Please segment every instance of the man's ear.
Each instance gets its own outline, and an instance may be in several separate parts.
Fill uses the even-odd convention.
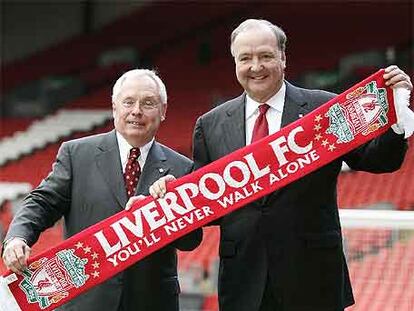
[[[161,110],[162,108],[161,115],[161,121],[164,121],[166,119],[167,107],[168,107],[167,103],[163,104],[162,103],[162,107]]]
[[[283,63],[283,69],[286,69],[286,56],[284,50],[281,54],[281,59]]]
[[[115,117],[116,107],[115,103],[113,101],[112,104],[112,111],[113,117]]]

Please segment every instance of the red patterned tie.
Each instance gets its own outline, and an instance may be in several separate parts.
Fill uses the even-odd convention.
[[[140,155],[140,151],[139,148],[131,148],[125,170],[124,177],[125,185],[128,198],[129,198],[135,194],[135,192],[140,174],[140,166],[137,160]]]
[[[259,115],[256,120],[254,126],[252,135],[252,139],[251,141],[252,143],[256,141],[269,135],[269,131],[268,124],[266,117],[266,113],[267,111],[270,107],[269,105],[264,103],[259,106]]]

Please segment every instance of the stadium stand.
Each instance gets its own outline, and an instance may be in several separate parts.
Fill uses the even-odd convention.
[[[84,109],[77,110],[73,109],[67,110],[63,109],[52,115],[48,115],[43,119],[35,121],[24,131],[19,131],[8,137],[4,138],[0,141],[0,166],[10,160],[14,160],[25,154],[32,154],[33,150],[40,149],[51,143],[55,142],[63,138],[67,137],[76,132],[84,132],[92,129],[104,123],[111,118],[112,114],[110,110]]]
[[[15,200],[17,198],[22,195],[26,195],[32,188],[31,184],[27,183],[5,182],[0,182],[0,206],[1,206],[7,201]]]
[[[17,132],[26,130],[27,127],[33,122],[34,118],[2,118],[1,120],[0,133],[0,139],[2,139],[12,135]]]
[[[409,240],[397,243],[393,247],[381,249],[378,253],[367,255],[364,260],[356,261],[352,261],[349,267],[356,297],[358,304],[346,310],[353,311],[380,311],[402,310],[407,311],[411,310],[414,305],[414,280],[410,272],[414,267],[414,239],[412,236]]]
[[[414,210],[414,181],[412,177],[414,174],[414,152],[413,148],[409,148],[404,162],[400,170],[394,173],[377,175],[363,172],[355,172],[351,171],[340,175],[338,186],[339,205],[344,207],[355,208],[363,206],[372,205],[379,202],[392,204],[396,209],[405,210]],[[409,143],[411,146],[414,142],[413,138],[410,138]]]
[[[187,3],[184,11],[180,5],[176,5],[172,2],[161,2],[144,7],[140,10],[134,11],[128,16],[109,25],[100,31],[75,37],[21,61],[5,65],[2,69],[3,73],[7,78],[3,83],[4,90],[9,90],[23,83],[38,79],[49,74],[76,74],[93,70],[97,63],[100,55],[105,51],[120,46],[133,46],[141,58],[146,54],[159,50],[163,46],[168,45],[172,42],[183,40],[189,33],[194,35],[197,29],[204,28],[207,23],[216,23],[235,14],[241,14],[238,10],[245,10],[249,5],[241,3],[220,4],[219,8],[205,4]],[[78,51],[82,51],[82,57],[74,57]]]

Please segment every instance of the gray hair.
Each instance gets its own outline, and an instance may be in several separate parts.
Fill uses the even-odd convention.
[[[284,31],[280,27],[275,25],[268,21],[263,19],[247,19],[240,24],[236,29],[234,29],[231,35],[231,42],[230,47],[232,56],[234,56],[233,44],[237,36],[241,33],[245,31],[250,29],[264,26],[269,28],[275,35],[277,40],[279,49],[284,53],[286,48],[287,37]]]
[[[152,79],[156,83],[162,103],[165,104],[167,103],[167,94],[165,85],[159,77],[156,72],[151,70],[145,69],[134,69],[124,73],[115,83],[113,87],[111,99],[114,104],[116,98],[120,92],[123,84],[127,79],[132,78],[136,78],[146,76]]]

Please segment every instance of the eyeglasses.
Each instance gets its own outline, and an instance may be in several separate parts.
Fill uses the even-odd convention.
[[[151,100],[147,99],[141,102],[138,101],[140,100],[135,101],[131,99],[127,99],[121,102],[124,107],[129,109],[132,108],[138,103],[139,107],[144,111],[151,111],[155,109],[157,109],[160,104],[160,103],[153,100]]]

